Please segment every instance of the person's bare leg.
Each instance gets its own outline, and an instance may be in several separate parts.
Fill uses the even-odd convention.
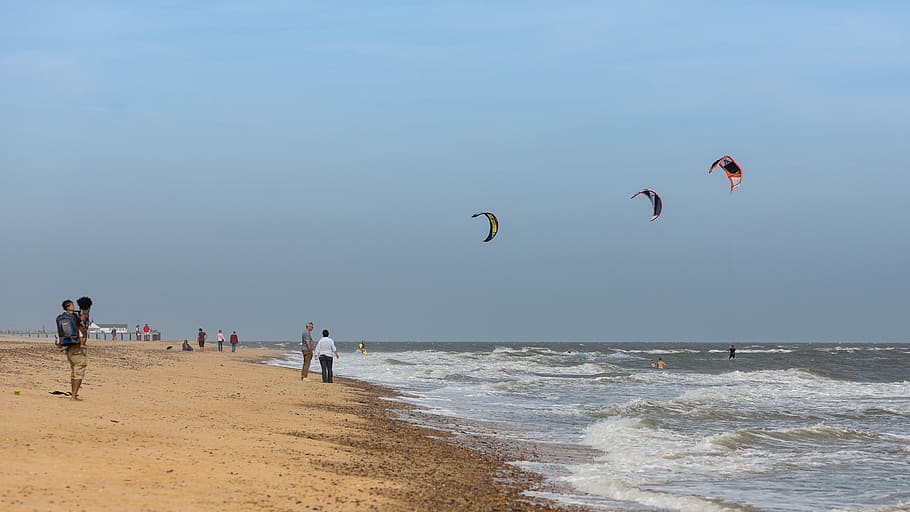
[[[79,390],[81,386],[82,379],[71,379],[71,400],[81,400],[77,396]]]

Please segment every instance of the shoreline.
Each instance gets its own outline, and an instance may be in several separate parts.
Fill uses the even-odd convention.
[[[133,510],[363,510],[586,510],[525,495],[525,491],[541,489],[543,478],[508,463],[502,449],[485,441],[486,448],[455,441],[454,434],[402,420],[398,413],[409,405],[382,399],[398,394],[392,389],[340,377],[331,385],[321,384],[318,373],[301,382],[299,372],[260,363],[285,351],[273,349],[249,349],[236,352],[181,353],[180,342],[89,342],[89,364],[79,403],[49,393],[69,388],[69,372],[65,357],[48,341],[0,336],[0,407],[5,421],[0,426],[0,504],[3,510],[54,510],[123,508]]]

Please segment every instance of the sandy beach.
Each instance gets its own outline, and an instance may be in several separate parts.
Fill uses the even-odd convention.
[[[277,351],[241,348],[237,353],[211,351],[184,353],[176,342],[139,343],[90,341],[88,369],[78,403],[50,392],[69,390],[69,369],[64,355],[46,340],[0,338],[0,509],[7,511],[58,510],[338,510],[422,511],[443,510],[556,510],[553,504],[522,495],[539,480],[509,465],[493,449],[483,453],[447,442],[444,434],[396,419],[396,403],[381,399],[386,390],[341,378],[329,386],[321,383],[318,373],[301,382],[299,372],[258,364],[265,358],[280,355]]]

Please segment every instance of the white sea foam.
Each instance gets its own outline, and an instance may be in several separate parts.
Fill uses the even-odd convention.
[[[701,351],[696,349],[670,348],[664,348],[660,349],[642,349],[638,350],[634,349],[630,349],[626,350],[622,349],[615,349],[615,353],[632,354],[647,354],[651,355],[670,354],[694,354],[701,353]]]
[[[589,465],[575,468],[576,474],[561,479],[569,483],[579,490],[596,495],[604,496],[616,501],[633,503],[643,506],[661,510],[671,510],[699,512],[730,512],[744,510],[733,504],[725,504],[705,498],[694,496],[647,490],[639,486],[618,481],[607,475],[603,475],[597,466]]]
[[[713,345],[671,347],[674,352],[649,346],[617,347],[571,346],[569,350],[540,346],[491,346],[486,350],[422,350],[387,351],[372,346],[370,356],[341,358],[335,373],[395,387],[409,394],[399,400],[412,403],[433,414],[475,420],[470,428],[513,439],[582,444],[600,455],[569,467],[565,481],[583,491],[620,503],[634,502],[640,507],[674,510],[739,510],[738,502],[762,510],[827,510],[859,504],[869,507],[893,503],[864,492],[864,485],[894,476],[910,454],[910,432],[904,420],[910,413],[910,382],[884,378],[880,366],[872,366],[865,381],[859,366],[879,363],[886,350],[888,363],[906,352],[881,346],[849,352],[852,346],[828,347],[744,345],[737,351],[745,356],[741,361],[725,361],[726,349]],[[673,353],[670,371],[641,368],[652,355]],[[300,368],[301,355],[291,352],[281,365]],[[821,489],[812,495],[798,494],[804,488]],[[549,464],[540,463],[540,470],[547,475]]]

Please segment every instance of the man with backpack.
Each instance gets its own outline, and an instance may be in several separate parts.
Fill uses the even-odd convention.
[[[78,395],[87,365],[87,357],[85,349],[85,337],[82,333],[84,329],[82,315],[76,312],[73,301],[66,300],[61,304],[64,310],[56,319],[58,333],[58,344],[64,348],[71,370],[71,400],[79,400]]]

